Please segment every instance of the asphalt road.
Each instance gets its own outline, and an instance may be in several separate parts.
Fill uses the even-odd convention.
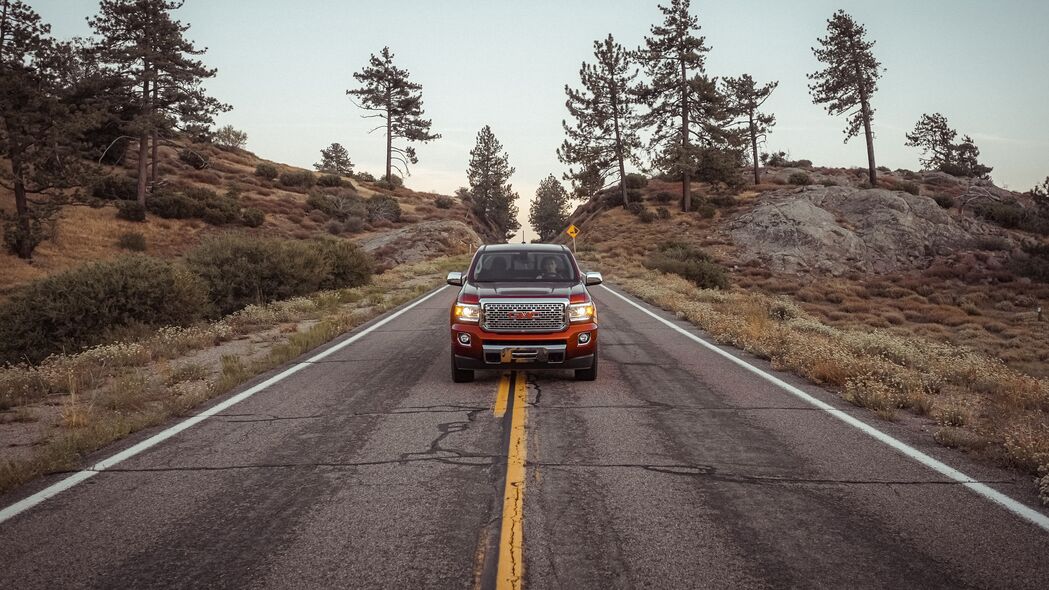
[[[451,287],[231,407],[0,523],[0,588],[477,588],[688,588],[845,587],[1044,588],[1049,577],[1049,532],[713,352],[598,286],[592,290],[601,310],[601,373],[596,382],[574,382],[569,373],[478,374],[476,383],[453,385],[448,370],[447,310],[455,295]],[[1031,479],[971,461],[958,453],[926,443],[915,418],[887,424],[792,376],[777,377],[1034,508]],[[59,473],[0,500],[0,509],[64,479]],[[90,459],[90,465],[157,434],[163,428],[145,432]]]

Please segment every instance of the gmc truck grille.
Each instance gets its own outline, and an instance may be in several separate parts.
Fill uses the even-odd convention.
[[[566,325],[565,304],[560,302],[486,302],[484,306],[483,328],[488,331],[503,332],[550,332],[563,330]]]

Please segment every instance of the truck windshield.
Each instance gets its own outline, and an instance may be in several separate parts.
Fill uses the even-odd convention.
[[[477,282],[573,282],[577,280],[575,268],[567,254],[562,252],[522,251],[501,251],[481,254],[473,270],[473,280]]]

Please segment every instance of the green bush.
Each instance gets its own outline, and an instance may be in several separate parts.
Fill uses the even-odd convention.
[[[637,215],[639,220],[643,223],[650,223],[656,219],[656,214],[649,209],[643,207],[641,211]]]
[[[356,244],[344,239],[322,239],[313,241],[313,246],[318,250],[328,263],[329,267],[328,277],[321,283],[321,289],[329,289],[346,288],[359,286],[369,283],[375,268],[374,260]]]
[[[364,182],[374,183],[377,179],[371,173],[363,171],[354,174],[353,176],[358,180]]]
[[[811,169],[813,165],[812,161],[807,159],[801,159],[790,163],[793,167],[797,167],[802,168]]]
[[[975,212],[980,216],[1000,226],[1007,228],[1019,228],[1024,219],[1024,209],[1020,206],[1015,204],[999,203],[983,203],[974,207]]]
[[[181,193],[174,193],[167,192],[155,194],[147,200],[147,207],[150,212],[162,218],[169,219],[185,219],[195,217],[199,215],[200,207],[196,201]]]
[[[640,190],[632,189],[628,189],[627,192],[627,196],[626,203],[641,203],[643,200],[643,194]]]
[[[671,215],[670,211],[665,207],[659,207],[656,209],[656,213],[659,219],[670,219]]]
[[[809,175],[803,172],[796,172],[791,174],[788,178],[788,183],[793,185],[802,186],[806,186],[811,184],[811,179]]]
[[[117,217],[123,219],[130,221],[139,222],[145,221],[146,215],[146,209],[136,201],[117,201]]]
[[[343,230],[348,232],[355,233],[362,231],[365,227],[366,221],[364,217],[355,215],[350,215],[343,221]]]
[[[920,186],[918,183],[911,181],[904,181],[900,186],[901,190],[908,193],[916,196],[920,194]]]
[[[311,188],[315,183],[315,176],[311,171],[302,171],[287,171],[280,174],[279,179],[280,184],[287,187]]]
[[[713,195],[707,199],[709,203],[717,207],[729,208],[737,205],[738,201],[733,195]]]
[[[317,180],[317,185],[324,187],[339,187],[343,186],[343,181],[340,175],[334,174],[323,174]]]
[[[654,196],[656,202],[663,204],[668,204],[674,200],[674,195],[667,191],[658,191]]]
[[[108,200],[120,200],[133,201],[137,199],[137,181],[133,178],[121,175],[107,175],[96,179],[92,185],[91,190],[92,196],[99,199]]]
[[[625,184],[627,189],[642,189],[647,185],[648,179],[643,174],[635,173],[630,173],[625,176]]]
[[[716,209],[713,205],[707,204],[699,205],[695,210],[702,218],[709,219],[714,217],[716,213]]]
[[[708,254],[685,243],[670,241],[660,245],[657,250],[651,253],[644,263],[646,267],[661,271],[680,275],[701,288],[709,288],[724,289],[728,287],[728,280],[725,270],[713,261]]]
[[[369,221],[387,220],[393,222],[399,221],[401,216],[401,209],[399,203],[395,198],[385,195],[375,195],[366,201],[367,217]]]
[[[403,179],[396,175],[391,175],[389,182],[384,177],[375,182],[375,186],[381,188],[388,190],[394,190],[403,186]]]
[[[105,261],[92,263],[39,280],[18,291],[6,302],[0,304],[0,362],[39,361],[53,353],[77,350],[82,347],[99,343],[112,330],[131,325],[157,326],[186,324],[198,320],[208,308],[205,286],[197,277],[180,267],[140,254],[132,254]]]
[[[268,180],[273,180],[279,177],[279,171],[274,165],[267,163],[259,163],[255,169],[255,175]]]
[[[117,244],[121,249],[137,252],[142,252],[146,250],[147,246],[145,236],[139,232],[127,232],[120,235]]]
[[[248,207],[241,212],[242,222],[245,226],[254,228],[259,227],[264,223],[265,217],[264,212],[257,208],[253,207]]]
[[[195,151],[183,148],[178,153],[179,160],[198,170],[206,169],[209,165],[209,160],[204,156]]]
[[[1023,253],[1010,261],[1013,272],[1019,275],[1027,277],[1033,280],[1045,283],[1049,283],[1049,245],[1041,244],[1024,246]]]
[[[239,201],[232,191],[224,195],[220,195],[211,190],[200,188],[189,188],[180,193],[165,192],[154,195],[146,201],[149,211],[160,217],[170,219],[178,219],[199,218],[213,225],[224,225],[237,222],[242,219]]]
[[[373,271],[372,261],[352,243],[341,241],[299,241],[273,238],[263,239],[228,234],[209,239],[188,253],[186,259],[190,269],[201,277],[207,286],[209,297],[219,312],[225,314],[255,303],[262,303],[311,293],[320,289],[365,284]]]
[[[442,195],[438,195],[434,201],[435,206],[440,209],[450,209],[454,204],[454,199],[448,196]]]
[[[838,186],[838,182],[834,180],[829,179],[821,181],[821,185],[825,187],[829,187]]]
[[[632,201],[624,204],[624,209],[631,213],[635,215],[639,215],[644,209],[644,205],[640,202],[636,201]]]

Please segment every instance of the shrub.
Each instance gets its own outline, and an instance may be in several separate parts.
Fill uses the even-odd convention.
[[[825,187],[829,187],[838,186],[838,183],[834,180],[828,179],[823,181],[822,180],[821,185]]]
[[[918,183],[911,181],[905,181],[900,185],[900,189],[903,191],[916,196],[920,194],[920,186]]]
[[[1006,228],[1016,228],[1020,226],[1024,218],[1024,209],[1018,205],[1003,203],[982,203],[974,207],[975,212],[980,216],[996,224]]]
[[[1012,269],[1016,274],[1027,277],[1033,280],[1041,282],[1049,283],[1049,245],[1039,244],[1024,246],[1023,253],[1012,260],[1011,265]]]
[[[955,201],[953,197],[949,195],[945,194],[937,194],[932,197],[937,204],[942,208],[949,209],[955,206]]]
[[[671,215],[670,211],[665,207],[659,207],[656,209],[656,213],[659,219],[670,219]]]
[[[344,231],[355,233],[362,231],[364,229],[366,222],[364,217],[355,215],[349,215],[344,222]]]
[[[635,173],[626,174],[624,181],[627,189],[642,189],[647,185],[648,179],[643,174]]]
[[[137,181],[133,178],[121,175],[106,175],[95,180],[91,188],[91,193],[94,197],[105,200],[121,200],[134,201],[137,197]]]
[[[322,212],[330,217],[342,220],[352,215],[366,218],[368,211],[365,201],[354,192],[345,191],[335,195],[314,192],[308,195],[306,203],[309,208]]]
[[[212,138],[213,142],[221,147],[231,149],[238,149],[243,148],[248,138],[247,133],[236,129],[231,125],[227,125],[217,129]]]
[[[140,254],[130,254],[110,260],[92,263],[39,280],[16,292],[7,302],[0,304],[0,362],[39,361],[53,353],[76,350],[83,346],[98,344],[113,329],[139,324],[154,326],[187,324],[199,319],[208,308],[205,286],[197,277],[178,266]]]
[[[437,208],[442,209],[450,209],[454,204],[454,199],[448,196],[443,195],[439,195],[434,199],[434,204]]]
[[[374,183],[377,179],[371,173],[363,171],[354,174],[354,177],[358,180],[364,182]]]
[[[317,180],[317,185],[324,187],[339,187],[343,186],[343,181],[340,175],[334,174],[323,174]]]
[[[323,289],[334,289],[360,286],[368,283],[375,269],[374,260],[356,244],[344,239],[322,239],[313,241],[312,246],[318,250],[327,262],[329,267],[328,276],[319,286]]]
[[[191,270],[201,277],[206,285],[209,297],[219,313],[227,314],[254,303],[262,303],[314,292],[328,279],[329,263],[319,250],[307,242],[279,239],[265,239],[227,234],[203,242],[187,254],[186,260]]]
[[[716,210],[714,206],[709,204],[703,204],[696,208],[696,211],[702,218],[709,219],[714,217],[716,213]]]
[[[277,179],[279,175],[279,171],[274,165],[267,163],[259,163],[255,169],[255,175],[268,180],[272,180]]]
[[[326,232],[327,230],[329,234],[338,235],[342,233],[345,229],[344,224],[338,221],[332,220],[325,225]]]
[[[624,204],[621,191],[615,190],[604,193],[600,197],[601,201],[605,206],[610,207],[623,206]]]
[[[674,195],[667,191],[659,191],[654,195],[654,199],[659,203],[664,204],[668,204],[674,200]]]
[[[235,192],[229,190],[224,196],[205,189],[191,189],[185,193],[191,198],[196,200],[201,204],[202,210],[200,218],[211,225],[224,225],[239,222],[241,218],[240,206]]]
[[[800,186],[806,186],[811,184],[811,179],[807,173],[801,172],[795,172],[790,175],[787,180],[789,184]]]
[[[883,173],[890,173],[891,171],[888,167],[884,166],[878,166],[877,165],[876,170]]]
[[[244,209],[241,214],[243,224],[248,227],[259,227],[264,223],[265,217],[264,212],[257,208],[250,207]]]
[[[701,288],[710,288],[723,289],[728,287],[728,281],[727,276],[723,268],[716,264],[709,255],[685,243],[671,241],[661,244],[656,251],[650,254],[645,263],[646,267],[669,273],[677,274],[692,282]]]
[[[178,153],[179,160],[198,170],[208,168],[209,162],[206,157],[192,150],[183,148]]]
[[[632,189],[628,189],[626,195],[626,203],[639,203],[643,201],[643,194],[640,190]]]
[[[642,207],[641,211],[637,214],[639,220],[643,223],[650,223],[656,219],[656,214],[649,209]]]
[[[312,172],[303,170],[304,171],[286,171],[280,174],[279,179],[280,184],[287,187],[294,187],[309,188],[313,186],[315,182],[315,177]]]
[[[118,201],[117,206],[117,217],[125,220],[139,222],[145,221],[146,215],[146,208],[136,201]]]
[[[643,204],[639,202],[633,201],[625,204],[624,207],[627,211],[635,215],[639,215],[645,209]]]
[[[977,249],[987,251],[1006,251],[1010,250],[1012,246],[1009,240],[1001,236],[980,236],[974,240],[974,245]]]
[[[142,252],[146,250],[147,246],[145,236],[139,232],[127,232],[120,235],[117,242],[118,247],[127,250],[135,252]]]
[[[738,203],[737,199],[731,195],[715,195],[708,198],[709,203],[715,206],[727,208],[736,206]]]
[[[801,159],[790,163],[793,167],[797,167],[802,168],[811,169],[813,165],[812,161],[807,159]]]
[[[368,221],[373,221],[384,220],[392,222],[399,221],[401,216],[401,209],[398,201],[394,198],[387,195],[375,195],[367,200],[366,204]]]
[[[197,216],[199,212],[199,208],[196,202],[188,197],[181,193],[159,193],[152,196],[147,202],[147,207],[149,211],[162,218],[169,219],[182,219],[191,218]]]

